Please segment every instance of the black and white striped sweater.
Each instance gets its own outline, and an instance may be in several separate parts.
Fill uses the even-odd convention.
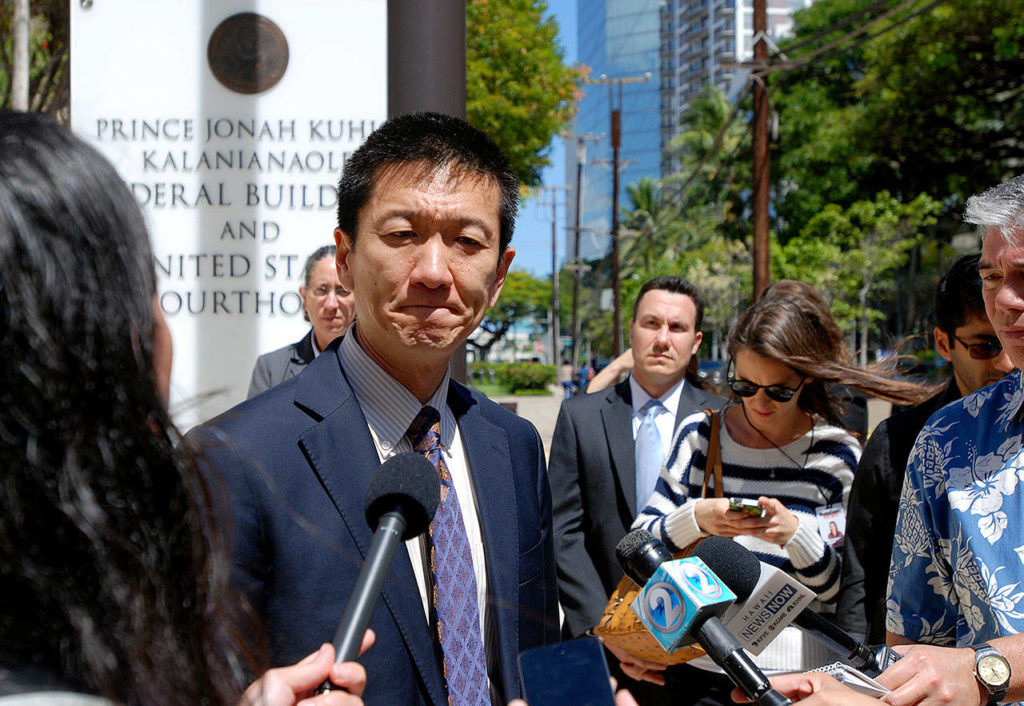
[[[847,431],[818,420],[814,428],[801,438],[780,448],[759,449],[742,446],[730,436],[724,423],[720,425],[720,443],[723,474],[723,496],[756,499],[761,496],[773,497],[781,501],[800,521],[794,537],[783,548],[747,534],[734,539],[756,554],[759,559],[791,574],[817,594],[820,609],[828,612],[838,593],[840,582],[840,555],[820,535],[816,508],[840,503],[845,508],[855,469],[861,453],[859,442]],[[711,422],[705,413],[699,412],[686,417],[678,428],[655,491],[633,526],[647,528],[674,553],[705,535],[694,518],[694,504],[701,496]]]

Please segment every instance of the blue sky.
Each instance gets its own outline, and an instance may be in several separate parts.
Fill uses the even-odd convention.
[[[517,251],[512,268],[523,269],[539,277],[549,277],[551,273],[551,192],[540,192],[521,205],[513,242]],[[576,36],[576,0],[548,0],[549,13],[554,15],[559,26],[559,38],[568,64],[574,63],[577,57]],[[557,135],[552,142],[549,158],[552,164],[543,173],[544,186],[566,186],[564,158],[564,139]],[[558,201],[557,215],[558,219],[558,262],[560,266],[565,258],[565,209],[566,191],[553,192]]]

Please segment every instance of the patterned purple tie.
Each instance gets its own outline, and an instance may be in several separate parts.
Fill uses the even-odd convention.
[[[489,706],[490,698],[483,641],[480,629],[476,579],[474,573],[470,546],[455,488],[441,452],[440,437],[440,417],[437,409],[425,405],[411,424],[407,434],[416,452],[421,453],[438,469],[440,480],[440,503],[430,527],[430,564],[435,609],[437,616],[439,638],[444,658],[444,673],[448,687],[449,703],[453,706]]]

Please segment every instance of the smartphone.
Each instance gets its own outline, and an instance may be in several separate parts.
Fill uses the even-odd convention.
[[[765,509],[759,505],[758,501],[752,499],[732,497],[729,501],[729,509],[733,511],[745,512],[751,515],[762,518],[766,515]]]
[[[565,642],[526,650],[519,654],[518,663],[523,695],[529,706],[614,706],[614,693],[611,687],[609,673],[603,647],[597,638],[586,637]]]

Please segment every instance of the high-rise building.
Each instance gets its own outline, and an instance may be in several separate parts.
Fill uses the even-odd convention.
[[[621,108],[620,177],[620,204],[626,205],[625,186],[645,176],[660,178],[662,146],[660,69],[662,36],[661,19],[664,0],[578,0],[578,61],[591,68],[590,80],[648,79],[628,83],[586,84],[576,117],[574,134],[597,137],[586,142],[587,162],[583,171],[583,205],[581,212],[580,256],[584,259],[598,257],[607,251],[610,241],[612,198],[612,154],[610,116],[612,107]],[[568,174],[576,174],[576,151],[571,148],[567,150]],[[571,241],[566,252],[573,253]]]
[[[588,84],[578,109],[573,137],[586,136],[587,161],[583,170],[580,257],[587,260],[605,255],[610,245],[612,194],[610,108],[621,107],[620,182],[620,214],[629,206],[627,187],[642,177],[659,178],[672,167],[664,151],[677,132],[680,119],[705,84],[716,84],[733,100],[747,82],[747,72],[731,65],[752,60],[753,34],[753,0],[578,0],[577,42],[579,62],[591,68],[590,79],[636,79],[650,74],[650,81],[620,84]],[[768,37],[776,43],[792,31],[792,12],[810,6],[814,0],[767,0]],[[570,145],[566,152],[567,174],[577,175],[577,151]],[[574,247],[571,232],[566,251],[572,257]],[[576,209],[571,198],[569,216],[573,219]]]
[[[675,125],[689,107],[692,100],[707,83],[721,88],[730,99],[734,99],[746,83],[747,71],[730,68],[722,64],[750,61],[753,56],[753,0],[674,0],[675,29],[674,56],[676,79]],[[774,43],[791,34],[793,12],[811,5],[814,0],[766,0],[768,36]]]

